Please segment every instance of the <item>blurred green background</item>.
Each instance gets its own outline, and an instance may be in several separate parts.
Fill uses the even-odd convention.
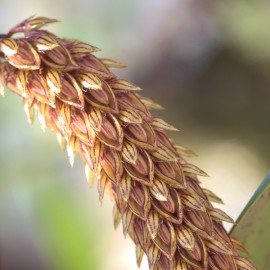
[[[261,0],[253,1],[138,0],[134,1],[118,0],[49,0],[45,1],[23,0],[1,0],[0,17],[0,31],[4,33],[15,24],[34,14],[58,19],[62,22],[47,28],[64,37],[77,38],[103,49],[98,56],[114,58],[128,65],[127,69],[115,72],[121,77],[132,81],[144,88],[144,95],[161,103],[167,110],[154,113],[179,128],[181,132],[172,134],[176,142],[193,149],[199,156],[190,160],[206,171],[212,178],[203,179],[203,186],[210,188],[223,198],[225,205],[219,206],[233,217],[237,217],[269,168],[270,108],[269,104],[270,96],[270,2]],[[7,270],[41,270],[46,269],[59,270],[88,269],[107,270],[136,269],[133,243],[122,236],[121,227],[114,233],[112,221],[112,202],[108,198],[100,208],[96,188],[89,189],[85,180],[83,162],[77,157],[74,168],[70,168],[66,154],[60,150],[54,136],[47,130],[44,135],[37,122],[29,128],[20,99],[8,91],[5,98],[0,100],[0,241],[1,253]],[[141,269],[147,269],[147,263],[144,259]]]

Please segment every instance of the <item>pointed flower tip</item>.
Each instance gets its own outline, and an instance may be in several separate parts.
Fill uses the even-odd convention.
[[[95,176],[94,172],[90,169],[89,165],[86,165],[85,168],[85,172],[87,180],[89,187],[92,187],[94,185],[95,181]]]
[[[157,194],[159,195],[156,195],[156,199],[160,201],[165,201],[163,202],[167,201],[167,198],[161,194]]]
[[[41,28],[46,25],[49,24],[53,23],[60,22],[59,20],[45,17],[40,16],[36,17],[35,15],[33,16],[32,16],[23,21],[14,27],[8,32],[8,36],[10,36],[16,33],[23,32],[24,32],[27,36],[32,29],[37,29]]]
[[[32,25],[36,25],[40,24],[45,25],[50,23],[54,23],[61,22],[60,20],[54,18],[50,18],[43,16],[33,16],[31,17],[27,20],[25,21],[31,22]]]
[[[125,68],[126,66],[126,65],[120,62],[116,61],[112,59],[106,58],[102,58],[100,59],[103,63],[104,64],[111,68]]]
[[[0,86],[0,95],[3,97],[5,97],[5,93],[4,88],[1,88]]]
[[[67,148],[67,152],[69,160],[70,166],[73,167],[75,158],[74,154],[74,150],[71,148],[72,147],[68,145]]]

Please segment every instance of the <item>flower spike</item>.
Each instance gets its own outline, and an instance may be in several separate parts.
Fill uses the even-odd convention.
[[[191,150],[172,144],[165,130],[177,131],[177,129],[160,118],[154,118],[149,110],[163,108],[153,101],[138,94],[141,88],[126,80],[117,78],[110,68],[124,68],[124,64],[107,58],[98,58],[92,54],[100,50],[96,47],[77,40],[61,38],[40,28],[58,20],[42,17],[30,17],[11,29],[7,35],[0,35],[0,94],[4,95],[4,85],[21,97],[28,120],[31,124],[36,110],[43,129],[47,126],[56,135],[61,147],[66,148],[72,165],[75,153],[81,155],[86,164],[85,172],[90,186],[94,182],[94,174],[97,178],[100,202],[107,191],[116,202],[113,212],[115,229],[122,222],[124,236],[129,235],[136,245],[137,262],[139,266],[144,255],[148,257],[149,269],[158,270],[226,269],[231,270],[256,269],[248,260],[239,256],[236,249],[244,249],[243,245],[235,239],[228,236],[222,225],[222,221],[233,222],[231,218],[222,211],[213,207],[210,201],[222,203],[221,199],[209,190],[200,188],[198,177],[208,175],[196,166],[186,162],[185,157],[196,155]],[[17,32],[23,33],[24,37],[12,37]]]

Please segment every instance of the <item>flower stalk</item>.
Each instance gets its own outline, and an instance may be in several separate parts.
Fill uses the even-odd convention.
[[[245,250],[241,243],[227,234],[221,222],[234,222],[227,214],[213,206],[210,201],[221,203],[221,199],[209,190],[201,188],[198,176],[208,176],[205,172],[188,162],[185,158],[195,154],[190,150],[172,143],[166,132],[178,130],[161,119],[153,117],[149,109],[159,109],[161,106],[137,93],[141,88],[125,80],[117,78],[111,69],[124,67],[122,63],[109,59],[99,59],[92,53],[99,52],[98,48],[77,40],[61,38],[40,28],[57,20],[41,17],[30,17],[10,30],[7,35],[0,35],[0,91],[4,96],[4,85],[21,97],[29,123],[33,122],[35,110],[42,127],[48,126],[55,134],[61,147],[66,149],[72,165],[74,160],[74,153],[81,155],[85,162],[87,179],[92,185],[93,175],[97,175],[99,195],[101,202],[106,189],[116,201],[113,212],[115,228],[122,221],[124,235],[129,235],[136,246],[137,262],[139,266],[145,253],[151,270],[212,269],[252,270],[256,269],[248,260],[238,255],[237,249]],[[12,37],[16,33],[20,33],[22,37]]]

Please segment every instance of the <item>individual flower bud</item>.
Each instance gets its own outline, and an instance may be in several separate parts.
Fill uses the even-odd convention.
[[[42,52],[46,51],[51,50],[59,46],[59,45],[55,38],[51,36],[47,35],[42,35],[44,36],[41,36],[36,39],[35,39],[33,43],[38,50],[38,51]]]
[[[101,130],[98,134],[97,132],[97,137],[105,144],[116,149],[120,149],[122,147],[123,139],[123,131],[119,123],[115,117],[111,114],[106,114],[103,119],[102,124]]]
[[[131,164],[126,162],[124,164],[125,169],[127,172],[133,179],[138,181],[145,185],[152,186],[154,175],[154,168],[153,163],[150,156],[148,155],[146,151],[142,150],[141,150],[137,152],[137,157],[136,162],[135,164]]]
[[[78,68],[78,65],[74,61],[71,56],[67,49],[59,44],[59,46],[54,46],[56,47],[49,49],[51,50],[44,50],[44,52],[41,56],[42,60],[45,64],[51,68],[57,69],[63,71],[68,71],[73,70]]]
[[[14,39],[9,38],[1,40],[0,45],[1,50],[4,54],[6,57],[13,56],[16,54],[17,54],[19,48],[17,43]]]
[[[7,54],[5,54],[7,61],[13,66],[19,69],[28,70],[36,70],[40,68],[41,62],[40,57],[39,55],[31,45],[30,43],[25,40],[17,40],[15,44],[15,42],[6,42],[4,46],[4,53],[7,52]],[[2,46],[2,51],[3,49],[3,44]]]
[[[84,93],[85,99],[90,105],[109,113],[114,113],[118,112],[118,108],[115,96],[109,85],[107,83],[103,82],[101,87],[97,90],[98,89],[92,90],[88,90]]]

